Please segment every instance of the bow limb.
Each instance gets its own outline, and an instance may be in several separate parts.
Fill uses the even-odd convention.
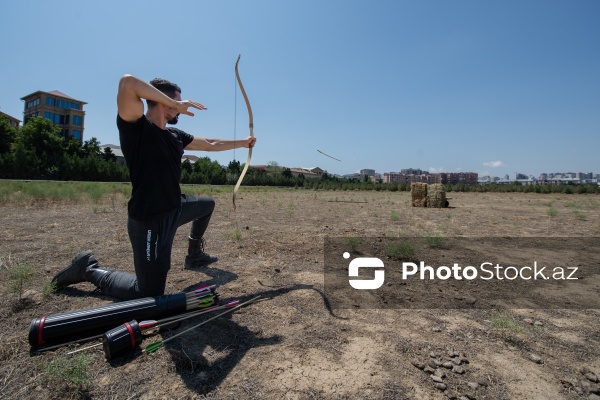
[[[254,137],[253,130],[253,115],[251,106],[243,85],[238,71],[238,66],[240,59],[241,55],[238,56],[235,66],[235,70],[237,81],[245,101],[247,107],[249,118],[249,133],[251,137]],[[233,203],[234,211],[236,208],[235,200],[237,192],[246,173],[248,169],[251,159],[252,153],[252,149],[250,146],[248,153],[247,161],[237,182],[234,188],[233,195]]]

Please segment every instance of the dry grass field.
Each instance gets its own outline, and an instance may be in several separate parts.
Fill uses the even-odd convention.
[[[133,272],[131,251],[126,229],[126,196],[120,192],[97,198],[39,199],[5,196],[0,204],[0,324],[0,399],[449,399],[593,399],[600,395],[600,384],[593,379],[600,374],[600,309],[338,309],[330,307],[324,287],[324,238],[329,237],[404,237],[408,236],[475,237],[600,237],[600,195],[496,193],[450,193],[450,209],[411,208],[409,192],[312,191],[288,189],[240,190],[237,212],[232,210],[230,193],[205,188],[218,204],[206,237],[209,251],[220,258],[212,267],[199,271],[183,270],[188,227],[181,227],[177,234],[166,292],[188,291],[203,282],[217,284],[223,301],[235,299],[245,300],[260,294],[268,300],[255,303],[168,343],[165,348],[147,356],[139,350],[107,362],[101,347],[67,356],[76,346],[31,355],[27,337],[29,325],[35,317],[112,303],[112,299],[97,293],[91,284],[82,283],[54,293],[48,285],[53,275],[67,264],[81,250],[92,249],[102,265]],[[175,330],[162,333],[164,339],[202,320],[194,318]],[[598,253],[598,246],[580,252]]]

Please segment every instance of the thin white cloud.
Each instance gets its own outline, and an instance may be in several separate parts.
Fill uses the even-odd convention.
[[[483,165],[487,167],[498,168],[504,166],[503,162],[501,161],[493,161],[489,162],[484,162]]]
[[[433,167],[430,167],[429,170],[430,173],[439,173],[444,172],[445,169],[442,167],[437,168]]]

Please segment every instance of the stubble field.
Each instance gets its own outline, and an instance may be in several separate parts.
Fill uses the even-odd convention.
[[[126,229],[126,197],[118,192],[98,199],[42,200],[5,198],[0,205],[0,256],[2,291],[0,299],[0,399],[82,398],[105,399],[439,399],[452,398],[485,399],[592,399],[600,395],[600,384],[593,380],[600,372],[600,309],[387,309],[332,309],[324,285],[324,241],[326,237],[382,238],[423,237],[600,237],[600,196],[587,195],[502,193],[450,193],[450,209],[411,208],[409,192],[348,192],[283,189],[251,190],[243,187],[237,199],[238,211],[232,211],[230,194],[208,187],[201,190],[216,199],[217,206],[207,233],[207,250],[220,258],[212,267],[197,271],[183,270],[189,226],[181,227],[176,236],[166,293],[189,291],[202,283],[217,284],[223,302],[235,299],[246,300],[260,294],[265,299],[168,343],[165,348],[149,356],[138,351],[107,362],[101,347],[67,356],[72,347],[31,355],[27,337],[30,321],[39,316],[108,304],[115,300],[97,293],[91,284],[83,283],[51,294],[47,282],[81,250],[92,249],[101,265],[133,272],[132,257]],[[11,270],[24,265],[33,266],[31,280],[24,281],[20,299]],[[166,338],[202,320],[195,319],[161,335]],[[597,253],[599,248],[581,248],[581,252]],[[201,194],[195,186],[188,193]]]

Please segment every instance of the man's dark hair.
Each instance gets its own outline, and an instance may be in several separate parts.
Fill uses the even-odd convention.
[[[167,80],[159,78],[155,78],[149,82],[152,86],[159,90],[163,93],[171,98],[174,98],[176,93],[181,93],[181,89],[178,85],[171,82]],[[146,99],[146,101],[149,107],[157,104],[154,101]]]

